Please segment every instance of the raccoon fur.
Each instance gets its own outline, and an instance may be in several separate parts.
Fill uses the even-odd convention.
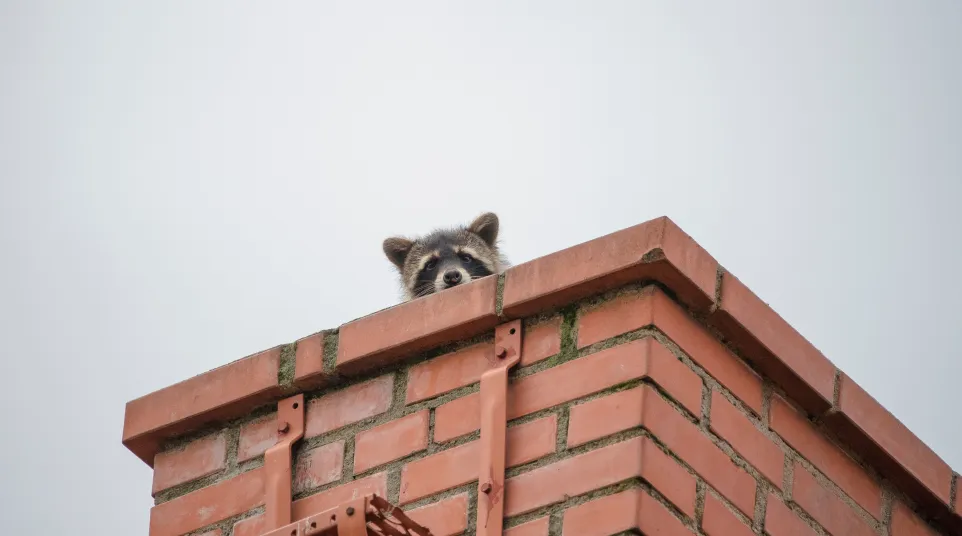
[[[499,219],[494,213],[486,213],[479,216],[467,226],[436,230],[419,238],[394,237],[384,240],[382,247],[386,256],[399,271],[405,301],[429,295],[491,275],[501,273],[507,266],[507,261],[498,248]]]

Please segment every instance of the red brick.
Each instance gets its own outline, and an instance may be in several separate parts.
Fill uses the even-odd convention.
[[[676,303],[658,289],[652,289],[654,324],[684,351],[691,359],[758,414],[761,415],[762,395],[762,380],[747,364],[728,350],[703,326],[697,322]]]
[[[881,518],[881,489],[873,479],[846,454],[817,431],[813,425],[780,397],[773,396],[770,412],[770,427],[784,439],[786,443],[796,450],[868,512],[877,518]]]
[[[702,326],[693,319],[677,304],[655,287],[647,287],[639,293],[617,298],[581,315],[578,331],[578,346],[583,347],[652,324],[674,341],[689,357],[756,412],[761,415],[762,381],[744,362],[725,348]]]
[[[243,425],[240,432],[238,452],[238,462],[243,462],[257,457],[265,453],[267,449],[277,443],[277,427],[276,416],[263,419]]]
[[[767,502],[765,522],[765,531],[772,536],[816,536],[816,531],[773,495],[769,494]]]
[[[549,526],[550,518],[546,516],[522,524],[505,530],[503,531],[504,536],[548,536],[549,532]]]
[[[223,419],[238,417],[278,395],[281,391],[277,383],[280,351],[278,347],[239,360],[134,400],[127,402],[124,420],[123,444],[151,467],[162,440],[196,429],[203,424]]]
[[[653,291],[651,286],[641,292],[616,298],[592,309],[581,313],[578,320],[577,348],[581,348],[621,334],[636,330],[654,323],[654,319],[651,296]]]
[[[603,390],[628,381],[649,377],[664,388],[694,414],[699,415],[702,383],[698,376],[678,360],[658,342],[651,338],[635,341],[601,351],[517,380],[508,387],[508,418],[513,419]],[[438,407],[435,418],[435,441],[443,441],[476,430],[481,426],[477,400],[469,400],[480,396],[476,393]]]
[[[523,336],[522,349],[519,366],[527,366],[555,355],[560,352],[560,335],[561,317],[554,317],[546,321],[525,329]]]
[[[155,457],[152,489],[153,493],[223,470],[226,466],[226,437],[221,433],[192,441],[182,449],[162,452]]]
[[[872,535],[876,534],[875,530],[848,505],[843,502],[839,497],[819,484],[812,475],[796,462],[794,469],[794,479],[792,493],[792,499],[796,503],[832,534],[859,535]]]
[[[644,438],[642,447],[641,476],[681,511],[690,517],[694,519],[696,503],[696,480],[680,465],[673,459],[662,451],[650,439]]]
[[[292,489],[295,494],[319,487],[339,480],[343,475],[344,441],[339,441],[318,447],[299,455],[295,467]]]
[[[478,478],[479,441],[474,441],[425,457],[405,465],[401,473],[400,500],[401,504],[406,504],[427,496],[468,483]],[[511,467],[524,464],[554,452],[556,447],[557,419],[555,414],[529,422],[508,428],[506,439],[506,466]]]
[[[299,388],[315,388],[324,384],[329,377],[324,372],[323,362],[324,340],[325,332],[320,332],[298,340],[296,344],[294,384]]]
[[[766,478],[779,489],[782,489],[784,469],[784,454],[780,448],[760,431],[755,426],[751,421],[717,391],[712,391],[710,426],[720,437],[730,444],[735,451],[755,467]]]
[[[764,302],[736,278],[726,272],[722,277],[721,300],[718,308],[709,319],[715,324],[752,359],[761,370],[812,413],[820,413],[830,407],[834,392],[835,367],[826,357]]]
[[[702,527],[704,532],[709,536],[750,536],[754,534],[752,530],[729,510],[723,503],[716,498],[711,493],[707,493],[705,497],[705,502],[702,521]]]
[[[575,405],[570,408],[567,444],[568,448],[575,447],[618,432],[642,426],[643,422],[642,404],[644,392],[644,388],[640,386]]]
[[[695,414],[700,414],[701,379],[674,357],[670,352],[654,339],[644,339],[611,348],[520,379],[514,385],[509,394],[509,413],[512,419],[531,413],[635,379],[650,377],[668,390],[687,408]]]
[[[497,365],[494,355],[494,342],[483,342],[430,360],[416,365],[409,370],[406,397],[407,404],[431,398],[458,388],[478,382],[484,372]]]
[[[637,437],[553,463],[508,479],[505,486],[505,515],[510,516],[523,514],[544,506],[564,501],[569,497],[579,496],[594,490],[633,478],[641,476],[643,438]]]
[[[902,502],[896,500],[893,505],[889,536],[938,536],[937,532],[931,528],[924,522]]]
[[[431,530],[432,536],[452,536],[463,533],[467,527],[468,494],[462,494],[406,512],[412,520]]]
[[[418,412],[359,433],[354,437],[356,442],[354,464],[354,470],[355,474],[364,472],[373,467],[398,459],[427,448],[429,420],[429,410],[423,410]]]
[[[468,338],[495,327],[499,320],[495,312],[497,277],[490,276],[482,279],[392,307],[343,325],[339,329],[339,336],[336,371],[340,373],[349,373],[373,368],[442,344]]]
[[[480,428],[480,396],[477,392],[454,400],[438,407],[435,412],[434,442],[443,443],[455,438],[474,432]],[[509,391],[513,388],[509,384]]]
[[[264,475],[261,467],[222,482],[198,490],[153,507],[150,513],[149,536],[179,536],[239,514],[263,504],[264,498]]]
[[[644,426],[672,451],[688,464],[712,486],[730,501],[747,516],[753,516],[756,485],[755,480],[744,470],[734,465],[733,461],[693,424],[686,420],[669,405],[652,388],[646,387],[643,402]]]
[[[293,519],[299,519],[320,513],[326,510],[336,507],[343,502],[365,495],[375,493],[383,497],[386,496],[387,473],[379,473],[374,475],[347,483],[301,499],[294,501],[292,515]],[[258,515],[243,520],[235,524],[233,530],[233,536],[262,536],[267,530],[264,515]]]
[[[232,536],[262,536],[266,531],[266,527],[265,520],[263,515],[257,515],[255,516],[249,517],[235,523],[233,527]]]
[[[693,534],[681,521],[676,518],[657,500],[638,489],[631,489],[626,491],[593,500],[566,510],[563,519],[563,536],[604,536],[637,530],[647,535],[686,536]]]
[[[393,375],[387,375],[367,382],[350,386],[343,389],[323,396],[308,403],[305,416],[305,437],[313,437],[383,413],[389,409],[393,398]],[[241,426],[237,461],[242,462],[258,457],[277,442],[277,430],[276,415]]]
[[[683,301],[699,310],[706,310],[712,305],[718,264],[714,259],[670,220],[663,217],[601,237],[517,266],[507,270],[503,294],[503,313],[511,318],[527,317],[535,313],[635,281],[654,278],[672,288]]]
[[[389,374],[364,383],[353,385],[313,400],[307,405],[305,419],[305,437],[314,437],[383,413],[390,408],[393,396],[394,374]]]
[[[933,494],[944,506],[949,504],[953,471],[942,459],[847,375],[842,374],[840,379],[839,412],[826,420],[827,424],[862,456],[918,501],[926,500],[921,494]]]

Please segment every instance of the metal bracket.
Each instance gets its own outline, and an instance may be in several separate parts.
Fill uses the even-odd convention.
[[[266,451],[264,465],[266,474],[265,489],[265,517],[268,529],[273,529],[290,524],[292,520],[292,445],[304,436],[304,394],[299,394],[279,402],[277,412],[278,442]]]
[[[343,503],[336,507],[268,532],[263,536],[433,536],[428,529],[414,522],[400,510],[378,495],[374,494],[360,497]]]
[[[480,439],[481,447],[477,512],[476,536],[501,536],[503,527],[505,467],[507,384],[509,369],[520,362],[522,340],[521,335],[521,320],[515,320],[497,326],[495,330],[495,353],[490,359],[493,367],[483,374],[480,383],[480,399],[481,421]]]

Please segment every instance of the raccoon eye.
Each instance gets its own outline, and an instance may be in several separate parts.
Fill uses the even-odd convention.
[[[470,263],[473,259],[470,255],[465,253],[462,253],[458,255],[462,261],[466,263]]]
[[[432,258],[431,260],[430,260],[426,263],[424,268],[427,270],[432,270],[436,267],[437,263],[437,259]]]

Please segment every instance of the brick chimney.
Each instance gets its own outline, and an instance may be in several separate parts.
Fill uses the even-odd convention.
[[[957,473],[669,219],[659,218],[512,268],[506,273],[402,304],[231,363],[127,403],[122,443],[154,470],[149,536],[260,536],[280,529],[297,536],[315,534],[336,521],[340,535],[351,534],[344,511],[363,516],[373,497],[386,499],[435,536],[506,533],[512,536],[602,536],[625,533],[734,535],[766,534],[907,535],[962,534],[962,494]]]

